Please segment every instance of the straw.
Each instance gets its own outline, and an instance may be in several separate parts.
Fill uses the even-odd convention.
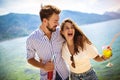
[[[120,32],[116,34],[115,34],[109,46],[112,47],[112,45],[118,36],[120,36]]]

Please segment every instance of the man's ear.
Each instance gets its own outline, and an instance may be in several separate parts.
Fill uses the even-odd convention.
[[[47,21],[47,19],[45,18],[43,18],[43,23],[46,23]]]

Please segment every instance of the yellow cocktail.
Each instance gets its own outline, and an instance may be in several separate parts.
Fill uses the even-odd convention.
[[[112,49],[109,47],[107,47],[103,49],[103,56],[107,58],[110,58],[112,55]]]
[[[106,46],[108,47],[103,48],[103,54],[104,58],[109,59],[109,60],[108,64],[105,66],[109,67],[112,67],[113,65],[110,61],[109,57],[110,58],[112,55],[112,50],[110,46]]]

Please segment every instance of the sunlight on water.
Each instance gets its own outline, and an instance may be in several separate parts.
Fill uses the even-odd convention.
[[[39,69],[35,68],[27,63],[26,56],[26,38],[28,37],[22,37],[24,38],[19,38],[11,40],[0,42],[0,70],[0,80],[39,80]],[[81,26],[80,27],[86,35],[93,43],[98,49],[98,50],[101,55],[102,51],[102,46],[110,44],[114,35],[120,32],[120,26],[119,28],[120,22],[120,20],[112,20],[114,21],[110,21],[101,23],[93,24],[89,25]],[[93,66],[96,71],[99,78],[99,80],[119,80],[120,78],[120,64],[119,60],[120,52],[120,36],[118,36],[114,41],[113,45],[112,43],[113,56],[111,58],[111,62],[114,64],[113,67],[109,68],[108,69],[105,65],[109,62],[107,61],[99,63],[92,60],[91,62]]]

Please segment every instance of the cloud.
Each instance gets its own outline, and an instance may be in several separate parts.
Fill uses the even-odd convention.
[[[96,13],[101,14],[107,11],[116,11],[119,7],[120,9],[120,4],[119,6],[120,0],[74,0],[76,1],[72,0],[0,0],[0,8],[1,6],[0,10],[0,12],[2,8],[2,10],[6,10],[6,12],[12,12],[21,13],[38,14],[40,9],[40,5],[43,4],[43,5],[50,4],[54,5],[58,7],[63,10],[69,10],[78,11],[90,13]],[[1,15],[1,11],[0,13]]]
[[[27,13],[38,14],[38,12],[40,8],[40,2],[39,4],[40,0],[9,0],[11,1],[6,0],[4,1],[2,1],[1,6],[1,7],[0,12],[2,8],[2,10],[6,10],[6,12],[10,12],[21,13]],[[39,9],[38,10],[38,8],[39,8]]]

